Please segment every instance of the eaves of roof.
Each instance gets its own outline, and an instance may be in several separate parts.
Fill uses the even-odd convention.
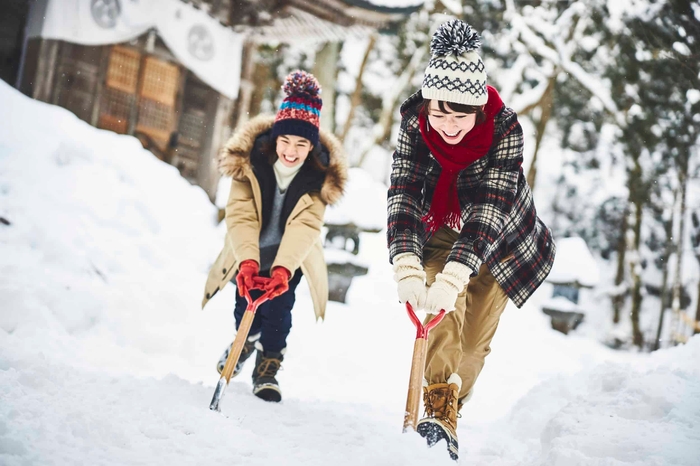
[[[396,7],[378,5],[369,0],[340,0],[344,3],[348,5],[364,9],[381,13],[407,15],[417,11],[423,7],[424,1],[412,6]]]

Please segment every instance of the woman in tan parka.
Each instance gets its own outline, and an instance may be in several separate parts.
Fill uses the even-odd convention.
[[[256,366],[253,375],[253,393],[266,401],[281,401],[281,391],[275,377],[284,357],[287,337],[291,328],[291,313],[295,300],[295,291],[303,273],[309,286],[317,319],[323,318],[328,297],[328,279],[320,236],[326,206],[341,199],[347,176],[347,170],[342,147],[335,137],[319,129],[319,120],[322,103],[318,82],[313,76],[302,71],[296,71],[287,76],[284,88],[287,95],[275,116],[258,116],[238,130],[223,149],[219,161],[219,168],[222,174],[233,178],[226,213],[227,234],[223,250],[210,270],[202,306],[235,277],[237,290],[234,314],[237,329],[247,306],[243,291],[251,286],[255,276],[271,277],[266,289],[272,298],[259,307],[233,376],[239,374],[244,363],[257,349]],[[230,344],[218,362],[217,369],[221,372],[229,352]],[[261,292],[253,289],[251,296],[255,299]]]

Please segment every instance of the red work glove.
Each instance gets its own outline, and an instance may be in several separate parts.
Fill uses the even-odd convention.
[[[288,282],[291,277],[291,273],[284,267],[279,266],[274,268],[271,273],[270,280],[265,287],[265,290],[270,293],[270,299],[273,299],[288,291],[289,287]]]
[[[253,288],[254,284],[254,277],[257,277],[259,272],[259,266],[257,262],[253,260],[245,260],[239,265],[239,269],[236,281],[239,295],[244,296],[246,292]]]

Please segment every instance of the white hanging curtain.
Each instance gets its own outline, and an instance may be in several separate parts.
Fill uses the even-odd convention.
[[[159,34],[168,47],[181,63],[196,74],[201,79],[222,94],[234,99],[238,93],[240,80],[243,40],[243,35],[235,33],[230,29],[223,26],[204,12],[177,0],[159,0],[161,5],[156,18],[156,26]]]
[[[38,0],[33,7],[30,22],[30,35],[43,37],[49,39],[56,39],[84,45],[101,45],[124,42],[134,39],[155,25],[152,7],[161,1],[87,0]]]
[[[29,37],[40,37],[87,45],[103,45],[127,42],[140,36],[151,28],[155,28],[168,47],[181,63],[218,92],[232,99],[237,97],[240,80],[243,36],[222,25],[204,12],[178,0],[37,0],[32,9],[29,24]]]

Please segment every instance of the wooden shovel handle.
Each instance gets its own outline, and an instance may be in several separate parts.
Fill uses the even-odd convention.
[[[257,300],[252,300],[249,289],[238,290],[246,298],[248,305],[241,321],[235,338],[215,390],[210,406],[210,410],[220,411],[220,404],[224,394],[239,358],[248,335],[258,307],[264,302],[270,299],[270,292],[264,292]],[[264,290],[266,284],[271,280],[263,277],[255,277],[252,289]]]
[[[406,432],[410,426],[415,432],[417,425],[420,404],[427,351],[427,340],[430,330],[436,326],[445,317],[445,310],[441,310],[428,324],[424,325],[419,320],[410,304],[406,302],[406,306],[409,317],[416,327],[417,334],[414,346],[409,383],[405,414],[403,427],[403,431]]]
[[[230,352],[221,375],[221,377],[226,379],[226,384],[230,381],[234,368],[238,361],[244,345],[250,331],[257,309],[261,304],[270,299],[270,294],[268,291],[253,301],[247,288],[245,294],[248,304],[231,347]],[[254,289],[258,289],[263,290],[265,284],[270,280],[262,277],[256,277],[256,281]]]

